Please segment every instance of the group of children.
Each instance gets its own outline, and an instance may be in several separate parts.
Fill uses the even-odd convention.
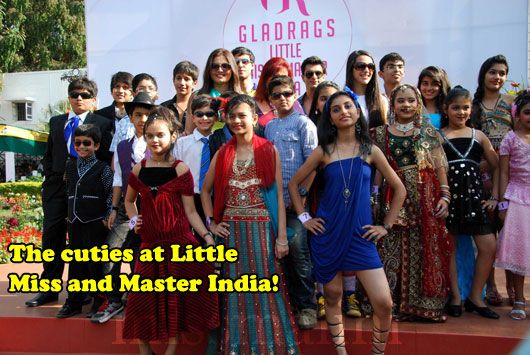
[[[234,279],[245,273],[265,277],[280,276],[279,292],[270,294],[232,293],[219,295],[202,290],[192,293],[132,293],[123,296],[119,291],[121,263],[70,263],[68,279],[98,279],[111,274],[115,290],[103,296],[71,292],[57,316],[63,318],[79,314],[84,302],[93,302],[89,315],[94,323],[104,323],[125,308],[124,339],[140,339],[140,354],[151,354],[150,341],[166,340],[168,353],[175,353],[177,332],[212,330],[209,351],[227,354],[299,353],[296,325],[302,330],[315,327],[317,317],[325,317],[337,354],[347,353],[341,307],[348,316],[373,315],[372,354],[384,354],[392,319],[444,321],[446,315],[461,316],[463,298],[465,310],[490,318],[500,317],[482,299],[483,286],[488,285],[488,302],[495,303],[498,292],[491,276],[493,264],[510,271],[511,318],[526,319],[523,284],[529,268],[525,238],[530,232],[530,189],[530,92],[522,92],[514,99],[500,94],[509,68],[504,56],[491,57],[482,65],[476,97],[460,86],[450,89],[445,70],[432,66],[422,70],[416,87],[403,83],[405,60],[395,52],[381,58],[378,74],[384,81],[384,92],[380,91],[373,58],[367,51],[358,50],[349,55],[344,89],[326,79],[326,64],[318,57],[308,57],[301,66],[306,93],[297,100],[289,64],[282,58],[270,59],[255,89],[250,78],[255,55],[242,46],[231,52],[220,48],[209,55],[201,90],[195,91],[199,70],[187,60],[176,65],[173,72],[176,96],[157,107],[157,81],[148,74],[115,73],[110,83],[114,104],[91,114],[97,90],[89,79],[76,79],[68,87],[72,113],[51,118],[48,148],[43,161],[46,179],[43,185],[44,225],[43,248],[64,249],[67,217],[69,248],[86,248],[106,244],[113,248],[143,249],[161,247],[169,253],[172,244],[209,246],[222,243],[239,251],[238,261],[217,268],[208,264],[134,261],[131,269],[143,278],[203,278],[215,272]],[[458,285],[454,246],[461,235],[473,236],[478,252],[470,295],[461,295]],[[41,293],[25,304],[33,307],[57,300],[57,294]],[[63,264],[44,264],[44,278],[61,278]],[[496,241],[499,224],[493,223],[496,213],[505,223]]]

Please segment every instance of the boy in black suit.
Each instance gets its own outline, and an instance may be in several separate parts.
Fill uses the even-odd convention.
[[[127,115],[124,104],[131,101],[133,97],[132,84],[133,75],[127,72],[120,71],[114,74],[111,78],[111,93],[113,100],[112,104],[108,106],[95,111],[96,114],[106,117],[113,121],[114,127],[123,117]]]
[[[66,165],[65,176],[68,200],[68,225],[69,249],[91,249],[103,245],[108,231],[107,226],[107,221],[112,209],[112,187],[113,173],[109,166],[95,157],[95,152],[99,149],[101,137],[100,128],[91,124],[83,124],[76,128],[74,136],[74,145],[79,157],[75,160],[69,160]],[[102,263],[90,261],[86,262],[79,262],[74,260],[69,264],[68,280],[75,279],[79,280],[90,279],[98,281],[102,278]],[[81,312],[83,301],[83,292],[68,292],[68,298],[57,315],[58,319],[70,317]],[[89,316],[94,315],[104,299],[95,294],[93,304]]]
[[[91,123],[99,128],[102,135],[100,147],[96,154],[98,159],[110,164],[112,156],[109,150],[110,143],[112,139],[112,121],[106,118],[90,112],[95,103],[97,92],[97,87],[96,83],[86,78],[80,78],[72,81],[68,87],[68,97],[72,110],[67,114],[55,116],[50,119],[47,148],[42,161],[45,179],[42,185],[42,201],[44,213],[42,244],[42,249],[53,249],[56,256],[53,262],[43,262],[44,268],[41,279],[61,279],[64,268],[64,263],[59,256],[66,245],[66,228],[67,204],[66,187],[64,181],[65,166],[68,160],[78,158],[74,148],[74,135],[75,129],[78,125]],[[38,306],[58,300],[57,293],[39,293],[32,299],[27,301],[26,305],[31,307]]]

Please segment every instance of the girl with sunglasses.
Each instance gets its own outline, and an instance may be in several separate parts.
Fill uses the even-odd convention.
[[[350,88],[357,96],[364,116],[367,119],[369,128],[377,127],[387,123],[388,105],[388,101],[380,92],[377,76],[375,74],[375,66],[373,58],[367,51],[361,50],[356,50],[350,54],[347,60],[346,77],[346,86]]]
[[[218,48],[209,54],[203,74],[203,86],[195,93],[190,98],[189,103],[191,103],[196,94],[201,94],[208,95],[215,98],[228,91],[233,91],[241,94],[240,81],[238,67],[234,57],[231,52],[223,48]],[[185,135],[191,134],[196,125],[191,120],[186,121]],[[216,130],[224,127],[224,123],[220,121],[216,121],[212,130]],[[188,105],[188,116],[192,114]]]

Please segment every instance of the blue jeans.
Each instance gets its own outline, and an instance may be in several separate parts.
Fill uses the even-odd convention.
[[[286,212],[287,222],[287,226],[293,230],[294,234],[293,238],[289,242],[289,253],[284,262],[284,268],[286,276],[286,280],[288,291],[290,296],[290,300],[295,310],[310,309],[316,309],[316,305],[313,301],[313,297],[315,285],[312,273],[312,266],[308,242],[308,235],[306,230],[298,219],[297,214],[293,211],[287,208]]]

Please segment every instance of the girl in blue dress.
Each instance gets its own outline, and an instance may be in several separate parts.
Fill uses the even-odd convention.
[[[366,122],[363,118],[356,95],[349,90],[336,92],[328,100],[325,106],[322,118],[319,123],[319,145],[293,177],[288,186],[294,208],[305,228],[313,234],[310,245],[316,282],[324,283],[326,320],[337,354],[347,354],[346,350],[341,309],[343,277],[343,272],[354,271],[364,287],[374,309],[372,354],[383,354],[385,349],[391,322],[392,301],[389,287],[375,244],[378,239],[387,235],[397,217],[406,195],[405,188],[388,163],[382,151],[371,143]],[[372,220],[370,200],[370,182],[372,165],[379,170],[388,181],[394,192],[390,210],[384,220],[384,225],[373,225]],[[324,191],[315,218],[306,213],[297,187],[319,166],[323,169],[324,179]]]

